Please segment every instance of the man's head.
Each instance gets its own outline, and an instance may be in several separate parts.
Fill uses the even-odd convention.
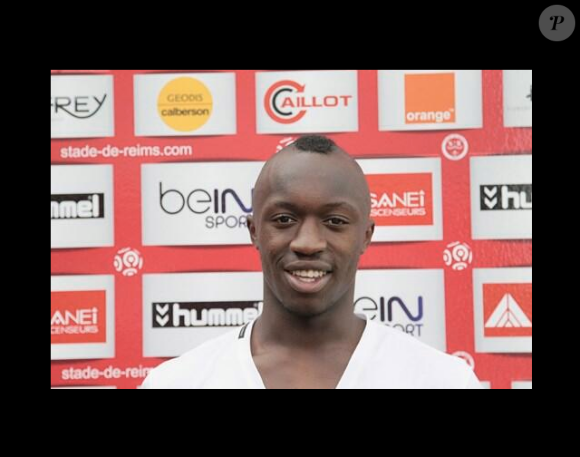
[[[352,298],[358,261],[370,243],[375,226],[370,217],[370,192],[361,168],[349,155],[328,138],[320,136],[304,136],[285,148],[267,162],[256,183],[253,196],[253,215],[247,219],[253,245],[260,251],[265,283],[265,299],[273,300],[291,313],[305,317],[320,315]]]

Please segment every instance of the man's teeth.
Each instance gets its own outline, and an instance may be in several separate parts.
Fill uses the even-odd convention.
[[[302,270],[296,271],[291,272],[292,275],[297,277],[301,280],[307,282],[313,282],[327,275],[328,273],[324,271],[314,270]]]

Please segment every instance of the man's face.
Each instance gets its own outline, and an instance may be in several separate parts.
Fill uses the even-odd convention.
[[[277,301],[288,311],[303,316],[316,316],[328,311],[336,305],[352,298],[359,257],[370,243],[374,227],[369,217],[369,193],[361,171],[347,155],[339,153],[323,154],[292,151],[286,151],[275,158],[261,178],[254,195],[254,215],[247,220],[253,243],[260,250],[266,290],[266,294]]]

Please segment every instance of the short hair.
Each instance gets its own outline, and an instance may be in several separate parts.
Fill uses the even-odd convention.
[[[318,135],[307,135],[301,137],[289,146],[298,150],[308,152],[313,152],[317,153],[326,154],[330,152],[338,146],[330,139],[324,136]]]

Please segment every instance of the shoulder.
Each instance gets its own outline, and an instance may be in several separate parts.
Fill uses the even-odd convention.
[[[173,359],[164,362],[150,371],[142,386],[143,388],[156,389],[179,388],[194,388],[200,385],[213,370],[216,364],[225,357],[230,357],[235,350],[235,344],[240,333],[240,327],[219,337],[210,340]]]
[[[438,350],[401,331],[371,321],[369,323],[374,334],[375,343],[373,352],[374,364],[384,364],[384,371],[392,379],[401,384],[401,387],[420,388],[479,388],[479,383],[471,368],[461,359]]]

